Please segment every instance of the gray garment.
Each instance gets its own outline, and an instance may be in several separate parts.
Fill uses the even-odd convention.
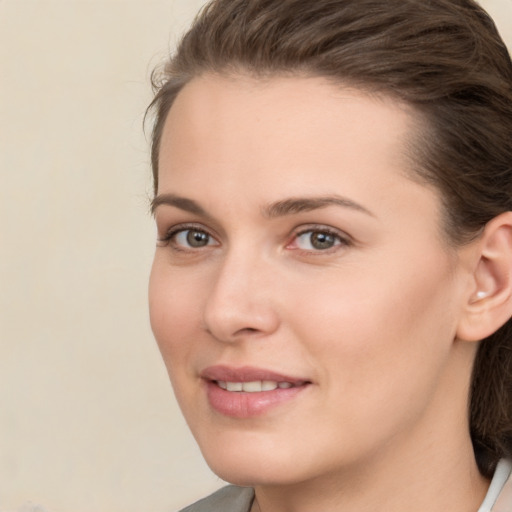
[[[223,488],[211,495],[185,508],[180,512],[249,512],[254,498],[254,489],[245,487],[239,487],[231,485]]]
[[[252,488],[245,488],[234,486],[228,486],[223,488],[211,495],[182,510],[181,512],[249,512],[254,498],[254,492]],[[512,461],[506,460],[501,460],[497,467],[485,499],[477,512],[512,512]]]

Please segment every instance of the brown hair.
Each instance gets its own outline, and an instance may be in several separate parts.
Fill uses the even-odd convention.
[[[461,244],[475,237],[490,219],[503,212],[512,210],[512,65],[509,54],[490,17],[473,0],[212,0],[201,12],[182,40],[175,55],[152,77],[156,95],[150,106],[156,115],[152,138],[152,162],[155,192],[158,187],[158,162],[160,139],[167,114],[180,90],[193,78],[207,72],[229,74],[240,72],[261,76],[286,73],[325,77],[335,82],[394,97],[413,106],[423,127],[414,138],[412,150],[415,162],[415,176],[439,188],[445,205],[445,230],[453,244]],[[499,331],[481,342],[474,366],[470,410],[470,427],[478,465],[484,475],[491,476],[499,458],[512,455],[512,323],[510,319]]]

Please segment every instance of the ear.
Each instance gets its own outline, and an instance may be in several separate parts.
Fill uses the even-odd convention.
[[[457,330],[457,339],[471,341],[479,341],[493,334],[512,317],[512,212],[506,212],[496,217],[489,222],[475,245],[476,260],[471,277],[471,288]]]

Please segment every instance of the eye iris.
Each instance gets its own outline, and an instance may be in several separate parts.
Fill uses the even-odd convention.
[[[322,232],[316,232],[311,234],[311,239],[310,237],[311,245],[316,249],[328,249],[334,246],[336,241],[336,237],[328,233]]]
[[[208,245],[209,239],[209,235],[205,233],[198,231],[189,230],[186,237],[189,246],[194,247],[202,247]]]

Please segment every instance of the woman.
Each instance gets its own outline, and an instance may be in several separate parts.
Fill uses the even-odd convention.
[[[150,319],[180,406],[209,466],[222,478],[234,484],[185,510],[190,511],[382,511],[512,512],[511,483],[506,483],[511,471],[512,269],[512,63],[491,19],[472,0],[217,0],[206,6],[163,71],[152,106],[156,112],[152,152],[155,192],[152,208],[157,222],[158,240],[150,284]]]

